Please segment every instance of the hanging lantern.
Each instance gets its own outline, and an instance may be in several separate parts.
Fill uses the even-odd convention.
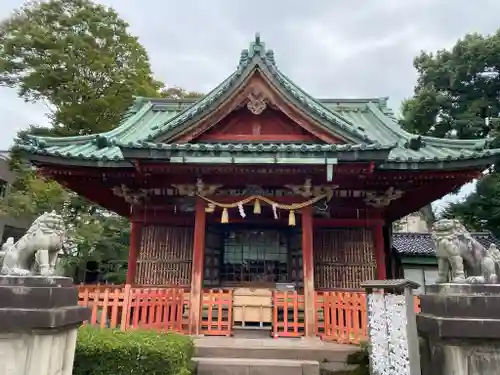
[[[288,225],[291,226],[295,226],[296,224],[296,222],[294,210],[290,210],[289,213],[289,221]]]

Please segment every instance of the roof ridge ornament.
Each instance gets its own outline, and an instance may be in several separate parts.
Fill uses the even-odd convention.
[[[275,65],[274,53],[272,49],[266,50],[266,44],[261,40],[260,33],[257,32],[255,35],[255,39],[250,44],[248,49],[243,49],[240,56],[240,61],[238,65],[243,66],[247,64],[251,61],[254,56],[258,56],[268,61],[271,65]]]

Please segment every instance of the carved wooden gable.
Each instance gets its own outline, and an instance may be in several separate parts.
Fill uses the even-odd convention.
[[[184,142],[219,142],[223,143],[238,142],[302,143],[346,143],[328,131],[322,128],[296,106],[291,103],[282,93],[257,71],[233,94],[224,102],[210,118],[203,119],[191,129],[178,137],[177,141]]]
[[[218,142],[281,142],[288,142],[311,143],[322,142],[319,138],[308,132],[295,123],[280,111],[266,106],[261,112],[257,113],[251,111],[245,106],[230,114],[213,127],[199,137],[197,141]]]

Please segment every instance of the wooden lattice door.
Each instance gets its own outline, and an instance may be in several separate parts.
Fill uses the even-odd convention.
[[[375,278],[376,264],[374,256],[373,239],[372,230],[364,228],[338,228],[334,229],[323,229],[315,231],[314,238],[315,288],[324,290],[333,289],[359,289],[360,285],[363,281]]]
[[[288,235],[289,241],[288,263],[288,267],[289,281],[294,283],[298,287],[303,287],[303,269],[302,246],[302,237],[300,229],[289,229]]]
[[[216,227],[209,226],[206,231],[205,242],[205,251],[204,268],[203,283],[205,287],[212,287],[220,285],[220,273],[223,242],[222,231]]]

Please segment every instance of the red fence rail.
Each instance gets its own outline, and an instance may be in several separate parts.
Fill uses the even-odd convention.
[[[79,285],[79,304],[91,308],[91,317],[85,324],[103,327],[117,328],[124,330],[138,328],[148,328],[185,333],[192,331],[188,325],[189,309],[189,292],[181,288],[170,287],[166,288],[101,285]],[[366,296],[364,292],[354,291],[317,291],[315,295],[315,335],[327,341],[349,344],[357,344],[367,339],[367,319]],[[204,335],[232,336],[233,324],[233,291],[229,289],[208,289],[203,291],[200,330]],[[272,337],[300,337],[304,335],[304,296],[295,291],[273,291]],[[415,311],[420,313],[420,298],[415,296]]]
[[[129,285],[123,287],[79,286],[79,304],[91,308],[91,318],[84,323],[102,327],[119,328],[123,330],[138,328],[154,328],[169,331],[184,332],[188,331],[187,321],[189,305],[189,300],[185,298],[185,291],[180,288],[134,288]]]
[[[294,291],[273,291],[273,330],[272,334],[274,338],[283,337],[299,337],[304,335],[304,296]]]
[[[358,344],[367,338],[367,322],[366,295],[361,292],[347,292],[329,291],[327,292],[317,292],[315,297],[315,322],[316,334],[325,340],[348,344]]]
[[[232,336],[233,291],[230,289],[213,289],[203,291],[202,300],[201,329],[201,333],[205,335],[224,336]]]

